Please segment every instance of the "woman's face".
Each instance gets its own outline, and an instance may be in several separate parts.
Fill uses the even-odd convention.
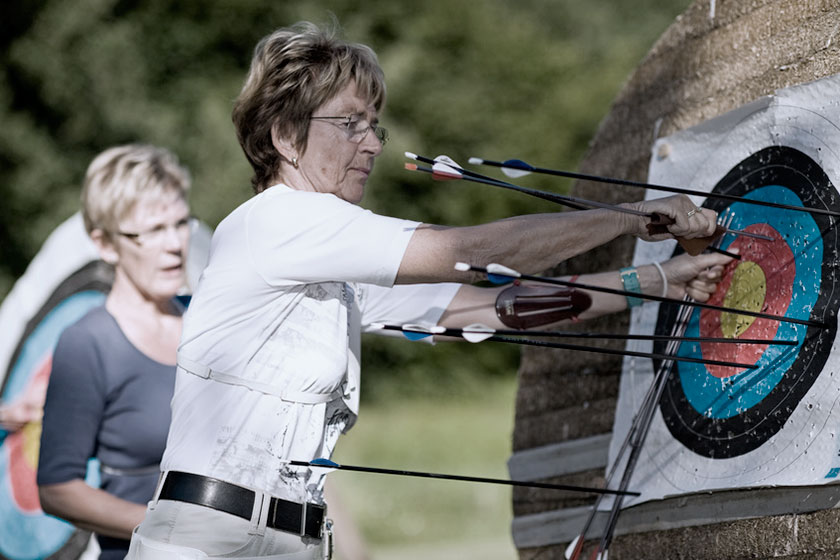
[[[365,124],[373,126],[378,124],[378,115],[373,105],[357,95],[355,82],[351,82],[345,88],[313,113],[305,151],[298,159],[298,173],[306,184],[292,186],[302,189],[333,194],[351,203],[358,203],[362,198],[366,182],[373,168],[374,160],[382,151],[382,145],[372,129],[364,128]],[[354,124],[348,129],[346,119],[322,119],[318,117],[351,117]],[[365,131],[353,134],[354,128]]]
[[[160,198],[141,198],[126,218],[119,222],[119,231],[113,234],[113,242],[109,244],[115,258],[116,272],[115,282],[127,282],[148,301],[163,301],[172,298],[184,284],[187,253],[190,235],[188,204],[180,195],[173,193]]]

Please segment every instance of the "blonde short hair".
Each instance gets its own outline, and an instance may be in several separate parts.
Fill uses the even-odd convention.
[[[279,171],[281,157],[273,145],[271,134],[273,127],[281,137],[292,139],[295,148],[303,152],[306,145],[309,127],[309,119],[314,111],[339,93],[351,80],[355,80],[358,94],[372,103],[379,112],[385,101],[384,74],[372,49],[362,44],[349,43],[337,38],[337,24],[328,30],[307,22],[300,22],[290,27],[278,29],[261,40],[256,46],[248,76],[234,106],[232,117],[240,144],[255,172],[252,183],[256,193],[269,187]]]
[[[119,223],[130,213],[141,198],[161,198],[173,194],[186,199],[191,183],[190,174],[173,153],[166,149],[150,145],[133,144],[109,148],[98,155],[88,167],[81,195],[83,217],[86,229],[89,234],[97,228],[109,235],[119,230]]]

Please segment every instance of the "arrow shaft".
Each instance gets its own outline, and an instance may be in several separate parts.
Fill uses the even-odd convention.
[[[656,184],[567,171],[536,167],[530,167],[526,170],[536,173],[558,176],[579,180],[585,180],[631,187],[648,189],[679,194],[694,195],[774,208],[821,214],[840,218],[840,213],[825,209],[806,207],[772,202],[768,201],[748,199],[740,196],[718,193],[705,192],[692,189]],[[481,160],[485,165],[503,168],[517,169],[501,162],[486,160]]]
[[[461,179],[503,188],[564,205],[573,209],[582,210],[588,209],[591,205],[583,203],[566,196],[532,189],[496,180],[476,174],[470,174],[464,173],[460,176],[448,176],[448,178],[455,179]],[[436,171],[431,168],[424,167],[413,164],[406,164],[406,169],[418,171],[434,175],[447,176],[446,174]],[[641,212],[636,215],[651,217],[652,215]],[[610,209],[617,209],[618,207],[603,203]],[[634,214],[639,211],[633,211]]]
[[[645,395],[640,409],[633,419],[629,430],[605,484],[608,488],[616,469],[629,444],[630,453],[627,459],[618,488],[623,489],[629,486],[630,482],[654,417],[656,409],[661,399],[674,362],[669,360],[661,362]],[[605,530],[595,552],[598,557],[605,556],[612,540],[623,502],[623,496],[617,496],[612,506]],[[671,330],[671,334],[684,335],[691,312],[689,305],[678,307],[676,320]],[[666,352],[673,355],[677,348],[676,343],[672,342],[667,345]],[[692,300],[686,295],[683,299],[685,305]],[[598,496],[599,501],[604,496]]]
[[[445,173],[431,168],[422,167],[415,164],[406,164],[406,169],[419,171],[445,177],[449,179],[459,179],[498,187],[557,203],[574,209],[583,210],[595,208],[603,209],[647,218],[655,222],[665,220],[661,226],[674,222],[670,219],[655,213],[646,212],[622,206],[543,191],[529,188],[498,180],[459,168],[457,175]],[[723,232],[738,235],[769,241],[773,241],[773,238],[761,234],[726,228]],[[418,161],[435,161],[417,156]]]
[[[595,340],[640,340],[713,343],[718,344],[775,345],[786,346],[798,346],[797,340],[745,339],[714,337],[667,335],[574,332],[562,331],[543,331],[500,329],[487,330],[488,335],[492,334],[502,336],[564,338]],[[381,329],[410,333],[457,337],[463,337],[467,332],[477,334],[483,331],[470,331],[463,329],[447,328],[440,332],[434,332],[396,325],[382,325]]]
[[[630,427],[622,443],[610,469],[605,479],[605,486],[609,487],[628,448],[639,440],[637,433],[642,423],[647,422],[652,418],[648,411],[654,410],[661,395],[659,387],[663,385],[673,361],[663,361],[658,368],[637,412],[632,419]],[[568,558],[572,560],[579,560],[586,536],[596,516],[604,496],[598,495],[578,538],[577,544]],[[690,307],[684,306],[679,309],[677,319],[671,328],[671,335],[678,336],[684,333],[690,313]],[[613,511],[620,510],[620,504],[614,502],[607,524],[614,527],[613,518]],[[677,342],[673,341],[667,345],[666,353],[671,354],[676,351]],[[625,468],[620,484],[628,483]],[[598,545],[603,544],[603,539]],[[687,295],[684,300],[688,300]]]
[[[553,202],[559,203],[575,209],[582,210],[588,209],[591,205],[584,204],[590,201],[577,200],[572,197],[557,194],[519,186],[508,182],[500,181],[472,171],[458,167],[457,171],[475,182],[483,183],[518,192]],[[419,161],[433,165],[439,163],[437,160],[411,153],[411,157]],[[425,168],[415,166],[414,170],[435,174],[435,169]],[[650,217],[651,215],[641,212],[637,214]],[[453,176],[452,178],[463,178],[461,177]],[[609,205],[611,210],[614,205]]]
[[[668,360],[660,363],[648,388],[637,413],[634,418],[606,479],[605,486],[609,487],[626,450],[630,447],[631,451],[626,461],[619,486],[619,490],[628,487],[655,414],[656,408],[662,397],[674,361]],[[611,542],[623,502],[623,496],[617,496],[613,503],[604,532],[595,551],[596,557],[606,556]],[[682,305],[677,311],[677,316],[671,330],[671,335],[684,335],[692,309],[687,305]],[[603,496],[599,495],[587,521],[571,560],[578,560],[585,535],[593,520]],[[670,341],[666,348],[666,354],[673,355],[676,351],[678,342]],[[686,294],[682,302],[687,303],[692,300]]]
[[[757,369],[758,365],[688,357],[671,355],[594,347],[579,345],[523,339],[518,339],[496,336],[491,336],[485,340],[492,342],[499,342],[570,350],[604,354],[678,361],[691,363],[748,369]]]
[[[599,488],[536,482],[477,477],[416,471],[402,470],[334,464],[328,466],[302,461],[290,461],[289,463],[294,466],[329,468],[357,472],[399,476],[461,481],[524,487],[530,487],[568,491],[604,494],[638,496],[639,492],[621,491]]]
[[[665,297],[633,292],[598,286],[589,285],[558,279],[525,274],[515,276],[502,273],[490,272],[484,267],[470,266],[472,270],[490,275],[529,280],[545,283],[579,288],[587,290],[639,298],[674,305],[684,305],[723,312],[773,320],[822,328],[827,326],[823,323],[789,317],[785,317],[767,313],[730,308],[691,300],[685,301],[672,299]]]
[[[495,334],[507,336],[526,336],[589,339],[622,340],[636,340],[667,341],[672,340],[682,342],[694,342],[724,344],[772,345],[793,346],[797,345],[799,341],[787,340],[749,339],[723,338],[717,337],[662,335],[629,334],[547,331],[529,331],[497,330]]]
[[[653,397],[646,404],[644,411],[640,412],[639,422],[629,434],[630,444],[631,449],[619,485],[619,491],[628,487],[652,423],[656,408],[662,397],[673,361],[661,362],[659,370],[653,381]],[[623,495],[617,495],[613,504],[605,531],[598,547],[599,552],[607,550],[612,540],[623,502]]]

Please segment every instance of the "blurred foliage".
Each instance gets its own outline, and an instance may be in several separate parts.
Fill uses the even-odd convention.
[[[545,202],[473,184],[432,182],[427,175],[403,170],[405,150],[433,157],[444,152],[462,163],[472,155],[493,159],[521,158],[541,165],[574,169],[618,89],[660,34],[688,4],[688,0],[487,0],[478,3],[465,0],[310,0],[306,2],[267,2],[263,0],[217,0],[176,2],[163,0],[12,0],[4,4],[0,35],[0,201],[0,298],[6,294],[51,230],[76,210],[84,169],[95,154],[113,144],[141,141],[170,147],[193,170],[193,212],[212,226],[250,195],[250,170],[238,147],[229,114],[257,40],[275,28],[304,19],[326,23],[334,13],[348,38],[374,47],[388,77],[389,98],[382,120],[393,138],[377,165],[363,205],[381,213],[451,225],[471,224],[517,214],[553,210]],[[369,382],[399,370],[401,385],[429,378],[433,383],[416,385],[415,391],[471,389],[471,372],[510,373],[517,365],[516,349],[459,345],[424,346],[382,341],[367,345],[366,376]],[[526,186],[565,189],[568,185],[531,177],[519,181]]]
[[[462,483],[422,478],[375,476],[364,473],[341,472],[330,476],[328,480],[364,536],[373,559],[458,559],[507,560],[517,557],[510,534],[512,490],[509,486]],[[508,478],[506,463],[510,455],[510,434],[513,424],[516,383],[514,379],[496,378],[486,384],[481,393],[470,399],[450,398],[420,399],[404,398],[388,402],[371,403],[363,409],[357,425],[337,446],[335,460],[342,464],[365,465],[495,478]],[[343,559],[339,545],[338,560]]]

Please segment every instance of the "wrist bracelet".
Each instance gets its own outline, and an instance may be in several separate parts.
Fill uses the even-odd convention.
[[[662,283],[663,284],[662,297],[667,297],[668,290],[669,286],[666,276],[662,267],[659,262],[654,261],[652,264],[656,267],[661,277]]]
[[[632,267],[628,267],[620,269],[619,273],[622,283],[625,292],[641,293],[641,289],[637,270]],[[642,305],[643,301],[642,299],[630,296],[626,296],[627,302],[630,308]]]

